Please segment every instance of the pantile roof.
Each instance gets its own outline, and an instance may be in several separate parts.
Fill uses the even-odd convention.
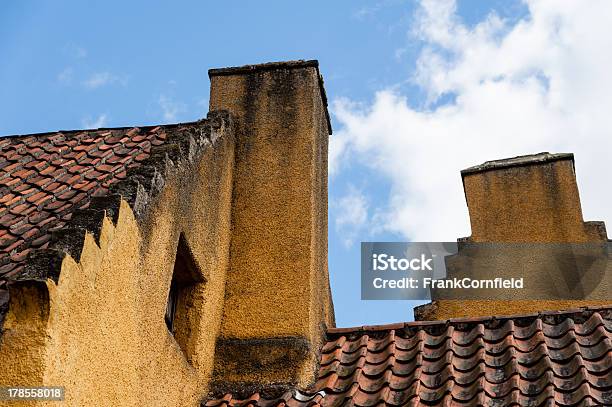
[[[612,405],[612,308],[593,308],[561,312],[551,312],[513,317],[473,318],[431,322],[415,322],[370,327],[331,329],[321,352],[317,382],[311,388],[301,391],[293,389],[274,397],[259,394],[247,395],[221,394],[205,403],[209,407],[232,406],[365,406],[383,405],[394,406],[537,406]]]
[[[3,138],[0,142],[0,275],[7,278],[20,272],[23,267],[25,258],[32,249],[45,247],[51,239],[51,232],[62,228],[77,208],[83,209],[87,207],[91,196],[107,193],[112,184],[126,178],[127,169],[137,166],[150,155],[151,146],[164,143],[166,135],[163,127],[66,132]]]
[[[121,183],[148,182],[159,166],[167,161],[169,155],[181,155],[191,154],[193,149],[206,143],[215,119],[172,125],[69,131],[6,137],[0,138],[0,329],[8,306],[8,281],[22,274],[33,252],[49,247],[60,234],[71,226],[69,222],[80,212],[86,211],[95,199],[124,194]],[[216,117],[223,119],[225,113],[219,113]]]

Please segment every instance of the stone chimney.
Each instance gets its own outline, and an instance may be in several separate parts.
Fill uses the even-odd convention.
[[[235,167],[233,177],[232,236],[223,320],[216,348],[213,392],[221,392],[226,388],[260,391],[261,386],[282,388],[292,385],[306,386],[314,380],[318,352],[325,329],[335,326],[327,266],[327,166],[328,140],[331,130],[325,93],[317,61],[296,61],[209,70],[211,83],[210,110],[228,110],[236,123]]]
[[[492,315],[507,315],[606,304],[612,287],[612,270],[606,229],[604,222],[584,222],[576,180],[573,154],[551,154],[546,152],[537,154],[487,162],[461,171],[470,218],[472,233],[470,237],[459,239],[459,254],[445,258],[449,276],[462,278],[467,276],[474,279],[525,276],[525,291],[509,291],[514,298],[499,300],[458,298],[451,293],[432,292],[433,302],[415,309],[415,320],[443,319]]]

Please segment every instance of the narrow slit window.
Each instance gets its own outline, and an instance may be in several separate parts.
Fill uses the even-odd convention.
[[[176,311],[177,304],[179,300],[179,289],[173,278],[169,292],[167,305],[166,309],[165,320],[168,330],[172,333],[174,333],[174,322]]]
[[[174,337],[185,354],[189,357],[187,348],[193,320],[197,317],[198,313],[194,311],[194,298],[198,285],[205,281],[183,234],[181,234],[179,239],[173,268],[173,272],[167,299],[165,315],[165,322],[169,331]]]

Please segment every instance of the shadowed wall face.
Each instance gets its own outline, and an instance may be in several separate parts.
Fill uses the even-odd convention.
[[[222,331],[217,344],[215,375],[221,386],[225,384],[249,386],[254,383],[307,384],[314,379],[316,356],[324,328],[334,324],[327,268],[327,150],[330,131],[324,95],[316,61],[297,62],[210,71],[211,83],[210,109],[225,109],[235,118],[237,140],[232,210],[232,241]]]

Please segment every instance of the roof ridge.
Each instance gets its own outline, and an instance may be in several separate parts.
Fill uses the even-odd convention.
[[[231,127],[231,117],[227,111],[214,111],[208,113],[207,118],[190,124],[202,124],[198,131],[191,131],[174,138],[170,135],[166,143],[158,146],[152,146],[150,156],[141,162],[141,166],[127,170],[128,176],[110,187],[108,194],[92,197],[88,208],[74,211],[73,216],[61,230],[53,232],[50,245],[45,249],[34,249],[28,254],[24,270],[16,276],[10,277],[7,281],[45,281],[48,277],[57,283],[63,259],[68,254],[78,262],[84,246],[86,233],[92,234],[97,245],[101,244],[99,240],[104,218],[109,218],[116,226],[121,199],[125,200],[133,210],[137,219],[142,219],[150,203],[162,190],[168,176],[176,171],[186,163],[193,163],[206,149],[215,144],[224,129]]]
[[[580,316],[584,317],[585,313],[592,313],[604,311],[612,311],[612,302],[611,304],[602,306],[588,306],[572,309],[557,311],[543,311],[535,313],[495,316],[455,318],[444,320],[420,321],[414,321],[377,325],[368,325],[352,327],[328,328],[327,332],[328,336],[344,335],[353,333],[360,334],[371,332],[381,332],[409,328],[422,328],[426,327],[468,324],[472,323],[476,324],[490,322],[504,322],[509,320],[532,319],[538,319],[555,320],[561,317],[561,320]],[[612,312],[610,316],[612,319]]]

